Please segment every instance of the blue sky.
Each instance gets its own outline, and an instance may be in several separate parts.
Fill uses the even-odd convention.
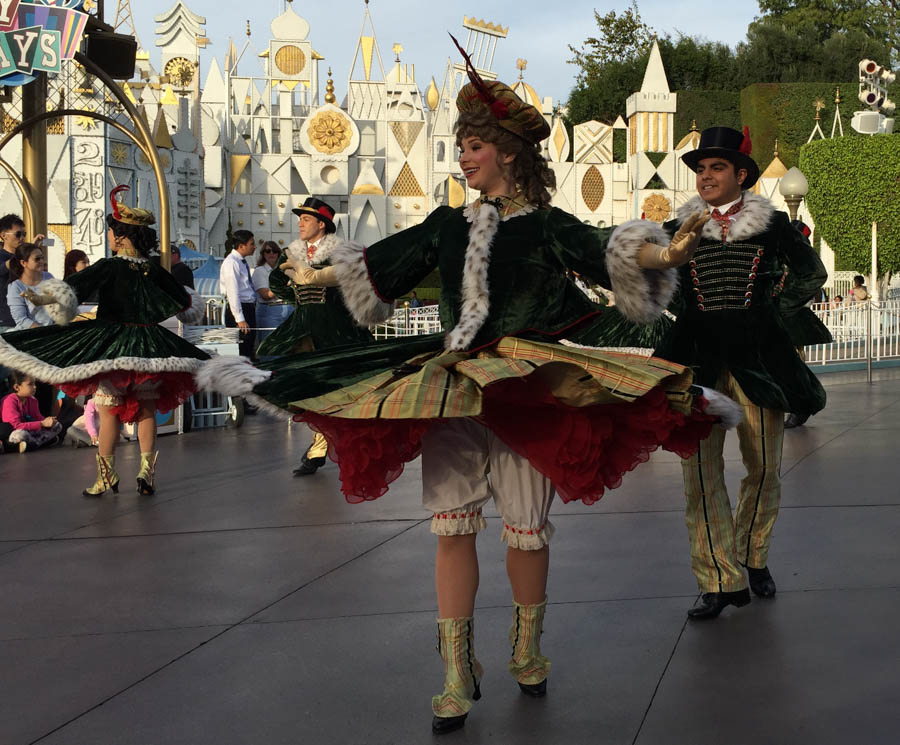
[[[390,48],[397,42],[403,45],[402,62],[415,64],[417,81],[424,92],[432,74],[440,85],[448,57],[456,56],[446,32],[462,33],[461,22],[465,14],[510,27],[508,37],[498,45],[494,67],[501,79],[509,82],[517,77],[516,59],[522,57],[529,62],[524,78],[543,96],[552,95],[555,101],[565,100],[574,83],[576,68],[565,61],[571,57],[567,44],[578,44],[596,32],[593,9],[601,13],[628,8],[627,0],[599,4],[596,0],[570,0],[551,2],[523,0],[370,0],[369,7],[385,67],[389,67],[394,58]],[[720,0],[695,0],[689,3],[666,0],[638,0],[643,19],[660,33],[680,31],[733,45],[744,39],[747,25],[759,11],[754,0],[737,0],[726,5]],[[365,9],[364,0],[294,0],[294,10],[311,24],[309,37],[315,49],[326,57],[321,71],[332,65],[338,100],[342,100]],[[269,44],[271,20],[283,12],[286,0],[254,0],[248,3],[231,0],[184,0],[187,7],[207,19],[206,32],[212,42],[203,55],[203,75],[212,56],[222,62],[231,35],[239,49],[245,41],[246,19],[251,20],[251,43],[260,52]],[[131,0],[138,36],[145,47],[154,45],[154,17],[172,7],[175,0]],[[107,0],[107,21],[112,22],[117,2]],[[251,67],[238,68],[242,74],[251,74]],[[158,61],[158,53],[151,49],[152,60]]]

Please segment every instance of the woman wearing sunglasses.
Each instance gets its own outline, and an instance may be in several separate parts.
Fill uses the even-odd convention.
[[[253,271],[251,281],[257,293],[257,303],[256,318],[259,329],[257,338],[260,343],[276,328],[280,326],[291,314],[294,306],[276,296],[269,287],[270,276],[282,251],[276,242],[270,240],[263,243],[256,266]]]

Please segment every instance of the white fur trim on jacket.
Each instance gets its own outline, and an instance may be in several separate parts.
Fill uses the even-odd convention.
[[[176,314],[176,318],[183,323],[187,325],[197,325],[201,324],[205,316],[205,308],[202,298],[199,293],[189,287],[185,286],[184,289],[189,294],[191,302],[189,306],[185,309]]]
[[[447,335],[445,341],[445,351],[463,351],[467,349],[488,316],[490,306],[489,301],[488,270],[490,259],[491,246],[498,229],[500,217],[496,207],[485,204],[478,209],[472,218],[469,230],[469,241],[466,249],[462,283],[462,302],[458,322]]]
[[[753,236],[763,233],[768,227],[773,217],[775,210],[774,206],[770,200],[753,192],[745,191],[743,195],[744,204],[733,220],[725,241],[727,243],[745,240]],[[694,197],[678,208],[676,220],[679,225],[685,221],[690,215],[709,209],[709,205],[699,195]],[[721,241],[721,230],[718,223],[714,220],[710,219],[703,228],[702,238],[713,241]]]
[[[44,307],[54,322],[59,325],[68,325],[78,312],[78,299],[73,289],[66,282],[56,279],[47,279],[40,283],[35,289],[38,294],[50,298],[52,302],[47,303]]]
[[[334,250],[344,242],[335,234],[326,234],[316,245],[316,249],[311,260],[307,256],[308,242],[301,239],[294,240],[285,251],[291,262],[296,266],[300,264],[306,264],[317,267],[326,264],[329,260]]]
[[[356,243],[342,241],[330,252],[331,264],[335,270],[344,303],[358,324],[368,326],[382,323],[391,317],[393,310],[392,304],[382,301],[376,293],[369,274],[364,255],[365,247]]]
[[[703,413],[711,416],[715,416],[719,417],[721,426],[726,429],[732,429],[738,426],[741,422],[743,418],[743,411],[742,407],[726,395],[706,387],[699,386],[702,391],[701,395],[708,401],[708,405]]]
[[[268,380],[272,373],[256,368],[246,357],[228,356],[214,356],[202,364],[195,375],[195,380],[200,391],[214,391],[229,396],[245,396],[251,393],[254,386]]]
[[[247,399],[250,403],[271,416],[281,419],[290,419],[290,413],[275,406],[253,392],[254,386],[268,380],[272,373],[256,368],[246,357],[224,356],[215,356],[203,363],[194,376],[199,391],[215,391],[227,396],[239,396]]]
[[[661,225],[647,220],[632,220],[617,227],[610,237],[606,252],[606,264],[618,308],[629,321],[644,324],[651,323],[665,310],[673,296],[678,284],[677,269],[660,270],[640,268],[637,257],[646,242],[667,246],[671,239]]]
[[[194,373],[204,361],[199,359],[175,357],[157,358],[122,357],[63,367],[58,367],[19,350],[13,347],[0,336],[0,364],[33,376],[38,380],[53,384],[72,383],[115,371],[129,371],[154,373],[175,372]]]

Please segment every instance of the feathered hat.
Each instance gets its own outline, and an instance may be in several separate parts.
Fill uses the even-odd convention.
[[[470,82],[461,89],[457,97],[456,104],[459,112],[470,112],[480,108],[489,110],[496,120],[498,125],[530,143],[538,144],[550,135],[550,127],[539,110],[535,107],[521,100],[510,87],[499,81],[484,81],[477,72],[469,56],[451,33],[451,38],[463,57]]]
[[[152,225],[156,222],[154,214],[146,209],[135,207],[131,207],[117,200],[116,196],[119,192],[129,190],[129,186],[125,185],[121,185],[114,188],[110,194],[110,200],[112,208],[112,217],[119,222],[126,224],[147,227]]]

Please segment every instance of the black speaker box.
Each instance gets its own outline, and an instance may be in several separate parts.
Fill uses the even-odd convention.
[[[137,42],[134,37],[110,32],[92,31],[85,35],[83,46],[83,52],[87,58],[96,64],[115,80],[128,80],[133,77],[135,68],[135,60],[137,49]]]

